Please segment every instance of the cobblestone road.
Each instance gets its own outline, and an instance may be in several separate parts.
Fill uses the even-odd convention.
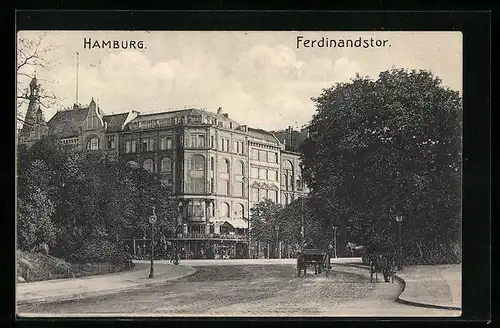
[[[23,305],[18,308],[18,313],[43,313],[51,315],[112,314],[116,315],[193,316],[326,316],[381,315],[395,313],[399,315],[422,315],[426,310],[429,315],[449,315],[449,311],[420,309],[400,304],[394,301],[403,288],[400,284],[380,283],[370,284],[366,270],[351,267],[335,266],[335,270],[330,277],[309,275],[305,277],[296,277],[295,267],[290,265],[234,265],[229,266],[197,267],[197,273],[192,276],[139,290],[132,290],[110,295],[79,300],[41,304]]]

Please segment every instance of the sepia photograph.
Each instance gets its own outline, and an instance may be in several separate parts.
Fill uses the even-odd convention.
[[[16,314],[20,317],[457,317],[462,314],[462,247],[463,41],[462,32],[308,31],[204,31],[18,30],[16,53]]]

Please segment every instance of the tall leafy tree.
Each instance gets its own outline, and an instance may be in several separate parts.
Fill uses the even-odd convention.
[[[304,176],[312,189],[312,197],[327,206],[321,211],[328,221],[339,226],[344,238],[355,242],[381,244],[394,244],[396,227],[395,215],[404,215],[403,241],[407,250],[418,249],[422,257],[429,257],[439,244],[447,245],[457,241],[459,233],[460,211],[462,118],[462,102],[459,93],[443,86],[440,79],[427,71],[393,69],[381,73],[376,81],[358,76],[348,83],[342,83],[324,90],[320,96],[313,99],[317,109],[310,126],[311,134],[302,147],[303,154]]]
[[[251,233],[253,240],[274,244],[276,240],[276,228],[282,226],[283,223],[280,222],[280,212],[282,208],[281,205],[274,202],[269,199],[266,199],[252,206],[250,219],[251,221]]]

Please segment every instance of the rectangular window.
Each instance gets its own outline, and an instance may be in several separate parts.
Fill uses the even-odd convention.
[[[210,162],[210,168],[213,172],[214,170],[214,157],[211,157]]]
[[[276,181],[276,171],[272,170],[269,170],[268,173],[268,180],[275,181]]]
[[[279,163],[278,158],[278,153],[274,153],[273,158],[274,156],[274,163]]]
[[[264,199],[268,198],[268,190],[264,189],[258,189],[259,197],[259,201],[263,201]]]
[[[258,190],[259,189],[251,187],[251,200],[254,201],[258,201]]]
[[[191,203],[189,207],[189,215],[192,216],[196,217],[200,217],[204,216],[203,210],[203,206],[201,202],[200,202],[195,201]]]
[[[116,140],[114,135],[110,135],[112,136],[108,136],[108,148],[111,149],[115,149],[116,147]]]
[[[142,141],[143,148],[141,149],[144,151],[153,151],[154,149],[154,140],[151,138],[147,138]]]
[[[214,177],[210,178],[210,192],[213,193],[214,191],[214,178],[212,178]]]
[[[164,150],[167,149],[167,143],[166,139],[167,141],[166,137],[160,137],[160,150]]]
[[[166,140],[166,149],[170,149],[174,148],[172,146],[172,137],[167,137]]]
[[[228,180],[224,180],[222,179],[219,184],[220,186],[220,193],[223,195],[229,195],[229,182]]]
[[[267,179],[267,170],[265,169],[259,169],[259,179]]]
[[[213,150],[214,146],[214,136],[211,136],[210,139],[210,148],[212,148]]]
[[[258,160],[258,150],[256,149],[251,149],[251,159],[254,160]]]
[[[267,162],[267,151],[261,150],[259,150],[259,155],[257,156],[259,156],[258,160],[262,162]]]
[[[197,138],[197,147],[202,148],[206,147],[205,146],[205,135],[198,135]]]
[[[201,194],[205,193],[205,181],[203,177],[191,177],[191,187],[192,193]]]
[[[235,188],[236,186],[235,191],[235,195],[233,196],[242,197],[243,195],[243,190],[244,186],[243,182],[237,182]]]
[[[259,169],[255,167],[251,167],[251,177],[254,178],[258,178],[259,174]]]
[[[136,151],[136,141],[134,140],[129,140],[125,142],[125,152],[128,153],[135,153]]]

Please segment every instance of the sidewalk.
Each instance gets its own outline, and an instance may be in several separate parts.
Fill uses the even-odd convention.
[[[149,265],[145,263],[136,263],[136,267],[131,271],[105,275],[94,276],[72,279],[62,279],[16,284],[16,294],[17,304],[21,304],[43,302],[52,302],[80,298],[84,298],[90,296],[99,296],[113,293],[120,290],[136,288],[146,285],[150,285],[184,277],[197,271],[194,268],[183,265],[176,266],[168,263],[155,263],[155,276],[152,280],[148,278],[149,272]]]
[[[402,303],[412,305],[445,309],[461,310],[462,269],[460,264],[455,265],[421,265],[405,267],[402,271],[397,272],[396,276],[400,278],[404,285],[404,290],[397,299]]]

